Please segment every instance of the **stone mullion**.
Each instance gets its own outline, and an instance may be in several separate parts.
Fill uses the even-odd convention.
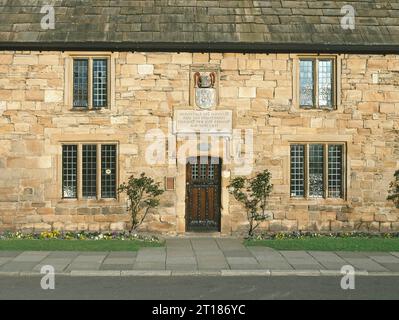
[[[88,109],[92,109],[93,107],[93,59],[91,58],[89,58],[88,69]]]
[[[96,187],[96,191],[97,199],[100,200],[101,198],[101,158],[101,144],[97,144],[96,146],[97,150],[96,157],[96,168],[97,172]]]
[[[309,150],[309,146],[310,145],[306,144],[304,146],[304,180],[305,178],[304,185],[304,194],[305,198],[309,198],[309,158],[308,154]]]
[[[83,175],[82,160],[82,144],[78,144],[77,157],[77,180],[78,193],[77,195],[78,199],[82,199],[83,198],[82,193],[83,195],[82,188],[82,179]]]
[[[323,191],[324,198],[328,198],[328,144],[324,144],[323,146],[324,152],[324,157],[323,161],[324,165],[323,172],[324,170],[324,180],[323,178],[324,186],[324,193]]]

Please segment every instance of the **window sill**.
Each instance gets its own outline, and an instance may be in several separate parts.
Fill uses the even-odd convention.
[[[297,106],[296,109],[305,111],[322,112],[331,112],[336,111],[339,109],[335,106],[331,107],[313,107]]]
[[[86,107],[70,107],[70,111],[83,112],[106,112],[110,111],[110,107],[106,106],[108,107],[91,108],[90,109]]]
[[[110,205],[115,204],[120,204],[121,200],[116,198],[92,199],[85,199],[67,198],[63,198],[58,201],[57,204],[67,204],[80,205],[99,204],[105,204]]]
[[[305,204],[310,205],[314,204],[327,205],[345,205],[349,202],[348,201],[342,198],[313,198],[293,197],[289,197],[291,203]]]

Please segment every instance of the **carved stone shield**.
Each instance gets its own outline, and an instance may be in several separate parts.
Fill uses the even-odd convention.
[[[216,104],[216,89],[212,88],[196,88],[195,90],[195,94],[196,104],[197,106],[203,109],[208,109],[215,106]]]

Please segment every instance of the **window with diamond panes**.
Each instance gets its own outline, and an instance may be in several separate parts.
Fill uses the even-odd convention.
[[[335,107],[335,98],[336,94],[335,89],[335,59],[331,58],[304,58],[299,60],[299,103],[301,108],[324,108],[331,109]]]
[[[62,190],[63,198],[77,198],[77,145],[64,145],[62,149]]]
[[[313,60],[301,60],[300,63],[300,105],[305,106],[312,107],[314,104],[314,71]]]
[[[116,196],[116,145],[102,145],[101,148],[101,198],[115,198]]]
[[[290,174],[290,189],[291,197],[328,198],[344,198],[344,144],[319,144],[292,144],[290,148],[291,169]]]
[[[88,77],[89,59],[74,59],[73,68],[73,107],[83,107],[88,108]]]

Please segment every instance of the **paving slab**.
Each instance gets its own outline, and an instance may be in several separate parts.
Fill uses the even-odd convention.
[[[368,258],[347,258],[345,259],[348,263],[348,265],[352,265],[356,269],[370,271],[390,271],[384,267],[376,262]]]
[[[100,270],[134,270],[134,265],[132,264],[102,264],[100,268]]]
[[[40,263],[34,267],[33,270],[35,272],[40,272],[43,266],[51,265],[54,269],[55,272],[62,272],[67,269],[67,268],[69,265],[69,263],[63,263],[55,264],[57,263],[50,264],[44,263]]]
[[[84,254],[84,252],[70,251],[53,251],[55,252],[50,252],[50,253],[46,258],[52,259],[53,258],[68,258],[72,259],[77,257],[78,255],[83,254]],[[90,251],[85,254],[90,255]]]
[[[223,254],[227,257],[253,257],[253,254],[248,250],[236,249],[232,249],[234,250],[223,250]]]
[[[380,263],[382,267],[383,267],[393,272],[399,272],[399,264],[397,263]]]
[[[166,267],[165,263],[149,262],[139,262],[141,263],[136,262],[133,266],[133,269],[136,270],[165,270],[166,268]]]
[[[136,258],[122,258],[124,257],[118,258],[111,258],[107,257],[103,262],[102,264],[104,265],[111,264],[111,265],[124,264],[128,265],[129,264],[134,264]]]
[[[37,264],[38,263],[33,261],[25,262],[27,261],[20,262],[16,262],[12,261],[5,264],[0,267],[0,271],[10,271],[14,272],[27,271],[32,271],[33,269]]]
[[[13,260],[15,262],[38,262],[42,260],[47,257],[50,253],[51,252],[39,251],[41,252],[27,251],[26,252],[22,252],[20,255],[16,256]]]
[[[285,262],[277,262],[271,261],[273,262],[264,263],[260,263],[260,264],[263,269],[276,270],[294,270],[294,268],[289,264]]]
[[[345,259],[346,258],[367,258],[367,255],[365,253],[361,252],[338,251],[334,253],[338,254],[337,255]]]
[[[22,251],[0,251],[0,257],[15,257],[21,254],[22,253],[24,252]]]
[[[102,263],[106,257],[106,255],[87,255],[86,252],[83,256],[83,254],[78,255],[75,259],[72,260],[72,263]]]
[[[12,260],[14,258],[12,257],[0,257],[0,266]]]
[[[377,262],[378,263],[384,263],[395,264],[395,263],[399,264],[399,257],[396,257],[392,255],[387,256],[371,255],[370,254],[369,258]]]
[[[258,261],[255,258],[251,257],[227,257],[226,259],[229,264],[232,265],[230,264],[252,265],[258,265]]]
[[[114,252],[109,252],[107,258],[136,258],[137,254],[137,251],[118,251]]]
[[[170,257],[168,256],[166,260],[166,263],[169,264],[196,264],[197,261],[195,257]]]
[[[166,270],[179,271],[185,271],[198,270],[198,268],[196,264],[188,264],[184,265],[180,264],[169,264],[166,266]]]
[[[101,266],[101,263],[98,263],[83,262],[79,263],[73,263],[69,265],[66,269],[66,271],[79,270],[99,270]]]

